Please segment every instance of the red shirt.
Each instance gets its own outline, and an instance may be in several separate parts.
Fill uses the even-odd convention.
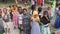
[[[43,0],[38,0],[38,4],[44,3],[43,2]]]

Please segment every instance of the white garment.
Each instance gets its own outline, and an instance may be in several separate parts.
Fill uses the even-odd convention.
[[[19,24],[22,24],[22,18],[23,14],[18,14],[18,20]]]
[[[42,13],[38,14],[42,17],[43,17],[43,14]]]
[[[10,28],[10,23],[12,22],[4,22],[4,28]]]

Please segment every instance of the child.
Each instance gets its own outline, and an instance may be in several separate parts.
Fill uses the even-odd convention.
[[[8,13],[6,8],[4,8],[3,11],[4,12],[3,19],[5,23],[5,34],[10,33],[10,22],[9,24],[10,20],[10,15]]]
[[[30,17],[29,19],[30,15],[27,13],[27,9],[23,9],[23,30],[24,34],[31,34],[29,33],[30,31]]]
[[[3,34],[4,32],[4,28],[2,16],[2,12],[0,8],[0,34]]]
[[[15,30],[18,26],[18,12],[17,7],[18,6],[14,5],[13,17],[13,22],[14,28]]]
[[[38,13],[40,21],[42,20],[42,15],[43,17],[42,12],[42,8],[40,6],[38,9]]]
[[[18,27],[20,31],[20,34],[21,34],[22,28],[22,18],[23,20],[22,15],[23,17],[22,8],[20,7],[18,7],[18,13],[19,11],[18,16]]]
[[[13,5],[9,6],[10,10],[9,9],[10,13],[9,11],[11,17],[11,21],[13,18],[13,14],[14,8],[13,10]]]
[[[48,13],[48,17],[50,18],[51,13],[50,12],[50,7],[47,8],[48,10],[47,9]]]
[[[59,6],[59,11],[56,13],[58,14],[56,19],[55,22],[54,26],[57,28],[60,28],[60,8]]]
[[[48,12],[46,11],[43,12],[42,22],[45,26],[47,24],[50,23],[50,20],[48,16]]]
[[[44,34],[51,34],[50,31],[49,25],[50,21],[49,16],[48,18],[48,13],[49,12],[45,11],[43,13],[42,21],[43,25],[44,29],[43,27]]]
[[[40,6],[38,9],[39,18],[40,18],[44,15],[41,14],[42,10],[42,8]]]
[[[32,15],[34,10],[35,12],[36,10],[36,5],[32,5],[31,8],[30,14]]]
[[[18,9],[17,5],[13,5],[13,9],[17,11],[18,11]]]
[[[31,30],[31,34],[41,34],[40,30],[40,26],[39,23],[40,25],[40,20],[38,14],[38,12],[36,11],[34,11],[32,17],[32,24],[31,22],[32,25]]]

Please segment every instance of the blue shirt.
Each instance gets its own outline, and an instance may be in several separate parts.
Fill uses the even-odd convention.
[[[23,16],[24,27],[25,25],[26,27],[29,26],[30,22],[29,17],[31,16],[28,14],[24,15]]]

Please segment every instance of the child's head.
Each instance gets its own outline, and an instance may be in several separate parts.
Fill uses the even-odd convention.
[[[38,9],[38,13],[41,13],[42,9],[40,6]]]
[[[0,16],[2,16],[2,10],[0,8]]]
[[[16,9],[17,5],[13,5],[14,11]]]
[[[44,11],[43,14],[43,16],[48,16],[48,11]]]
[[[50,10],[50,7],[46,8],[49,10]]]
[[[19,7],[18,8],[19,13],[22,13],[22,9],[23,8]]]
[[[32,5],[31,8],[33,10],[35,10],[36,9],[36,5]]]
[[[36,18],[38,15],[37,11],[34,11],[33,13],[33,17]]]
[[[25,7],[23,10],[23,14],[26,15],[27,13],[27,9]]]
[[[14,5],[11,5],[11,7],[14,7]]]
[[[5,14],[7,14],[7,8],[3,8],[4,15]]]

